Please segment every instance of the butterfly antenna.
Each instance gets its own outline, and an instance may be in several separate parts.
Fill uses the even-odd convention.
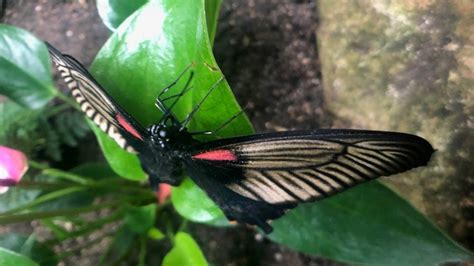
[[[193,75],[192,71],[190,77],[188,80],[186,84],[183,88],[180,93],[167,97],[154,104],[161,107],[157,107],[164,112],[164,116],[160,122],[161,122],[168,117],[172,118],[174,124],[179,124],[179,122],[177,118],[172,114],[172,110],[179,100],[181,96],[182,96],[192,89],[192,86],[189,86]],[[163,102],[174,98],[176,98],[175,99],[171,105],[167,109]],[[164,110],[161,109],[163,108]]]
[[[220,130],[224,128],[241,115],[248,109],[248,105],[241,110],[232,116],[232,117],[222,124],[217,128],[211,131],[206,131],[190,132],[191,135],[213,135],[220,131]]]
[[[181,122],[181,126],[179,130],[180,131],[184,130],[194,114],[201,106],[204,102],[210,95],[218,86],[218,85],[225,79],[221,76],[212,86],[207,93],[201,100],[191,111],[186,117],[182,123]]]
[[[155,105],[160,111],[164,113],[163,117],[160,121],[160,123],[166,120],[171,118],[174,124],[179,124],[179,122],[177,118],[173,115],[171,111],[172,109],[183,95],[191,89],[192,87],[189,86],[194,75],[194,72],[191,71],[191,73],[188,78],[184,87],[183,88],[180,93],[173,95],[167,97],[163,99],[160,99],[161,96],[177,83],[180,78],[187,72],[192,65],[191,63],[178,77],[178,78],[165,88],[161,92],[156,99],[155,104]],[[176,98],[170,107],[168,108],[165,106],[164,101],[169,100],[174,98]]]

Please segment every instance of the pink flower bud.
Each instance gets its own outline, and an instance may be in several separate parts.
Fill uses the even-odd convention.
[[[0,146],[0,194],[6,192],[10,186],[13,186],[17,184],[28,169],[27,159],[25,155],[21,152],[4,146]]]
[[[162,203],[170,196],[171,192],[171,187],[169,184],[161,183],[160,183],[157,191],[155,194],[156,197],[159,203]]]

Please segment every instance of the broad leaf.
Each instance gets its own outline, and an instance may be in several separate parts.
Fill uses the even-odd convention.
[[[149,0],[135,0],[131,1],[129,0],[97,0],[96,4],[97,6],[98,12],[103,22],[110,30],[115,31],[124,20],[143,5]]]
[[[205,258],[196,242],[194,240],[189,234],[183,232],[179,232],[175,235],[174,242],[174,246],[168,254],[164,257],[162,265],[165,266],[204,266],[208,265]]]
[[[171,200],[177,212],[184,217],[192,221],[216,225],[229,225],[228,221],[221,210],[212,200],[208,198],[204,191],[197,187],[190,179],[185,179],[179,187],[173,189]]]
[[[36,241],[34,235],[27,236],[11,233],[0,235],[0,247],[5,248],[23,255],[30,258],[39,264],[43,266],[52,265],[57,265],[58,262],[53,251],[44,245]],[[1,263],[0,263],[0,265],[6,265]]]
[[[0,213],[3,213],[29,203],[33,201],[41,194],[41,190],[35,189],[28,190],[16,187],[13,187],[3,194],[0,194]]]
[[[0,265],[7,266],[37,266],[38,264],[27,257],[14,252],[4,248],[0,247]]]
[[[213,57],[207,32],[203,1],[151,1],[130,17],[122,24],[101,50],[92,67],[92,72],[119,104],[145,126],[158,122],[161,114],[154,105],[155,99],[161,90],[173,81],[188,65],[193,64],[194,78],[191,85],[192,89],[180,99],[173,111],[178,118],[183,119],[204,96],[222,75]],[[195,114],[189,126],[189,131],[208,130],[215,129],[240,110],[226,82],[222,82]],[[132,179],[143,179],[145,176],[135,155],[123,151],[104,134],[96,131],[107,159],[114,170],[122,176]],[[222,137],[253,132],[250,124],[245,116],[241,116],[219,133]],[[182,89],[188,75],[184,76],[166,95],[174,95]]]
[[[35,109],[44,106],[49,100],[53,98],[56,92],[51,77],[51,68],[47,50],[43,42],[39,40],[26,31],[9,25],[0,24],[0,94],[6,95],[7,97],[25,107]]]
[[[474,260],[473,255],[455,243],[409,204],[393,192],[378,182],[370,182],[320,202],[304,204],[286,214],[285,216],[273,222],[274,232],[269,236],[272,240],[299,251],[312,255],[321,256],[351,263],[369,265],[435,265],[445,262],[468,260]]]
[[[209,38],[212,45],[214,43],[215,35],[217,27],[217,23],[219,15],[220,8],[222,1],[223,0],[205,0],[205,11]]]

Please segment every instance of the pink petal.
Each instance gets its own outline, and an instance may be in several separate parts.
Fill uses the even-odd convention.
[[[25,155],[20,151],[3,146],[0,146],[0,193],[5,193],[8,189],[8,187],[16,185],[21,179],[24,174],[28,168],[27,159]]]
[[[160,183],[159,186],[158,190],[155,194],[155,195],[157,199],[160,204],[164,202],[170,196],[171,192],[171,185],[163,183]]]

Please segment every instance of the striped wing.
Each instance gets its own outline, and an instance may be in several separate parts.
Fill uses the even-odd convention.
[[[147,133],[133,118],[115,103],[112,99],[102,88],[89,73],[80,63],[70,56],[63,54],[49,44],[46,43],[52,59],[54,63],[57,67],[63,79],[70,90],[73,97],[87,117],[118,144],[123,149],[134,154],[137,151],[131,146],[135,146],[143,141]]]
[[[360,183],[379,177],[400,173],[415,167],[426,165],[433,151],[431,145],[425,140],[416,136],[402,133],[352,130],[318,130],[318,131],[273,133],[228,139],[207,143],[192,152],[192,159],[186,163],[191,176],[225,212],[229,219],[259,226],[267,232],[272,230],[265,220],[279,218],[286,209],[295,207],[298,203],[311,201],[328,197]]]

